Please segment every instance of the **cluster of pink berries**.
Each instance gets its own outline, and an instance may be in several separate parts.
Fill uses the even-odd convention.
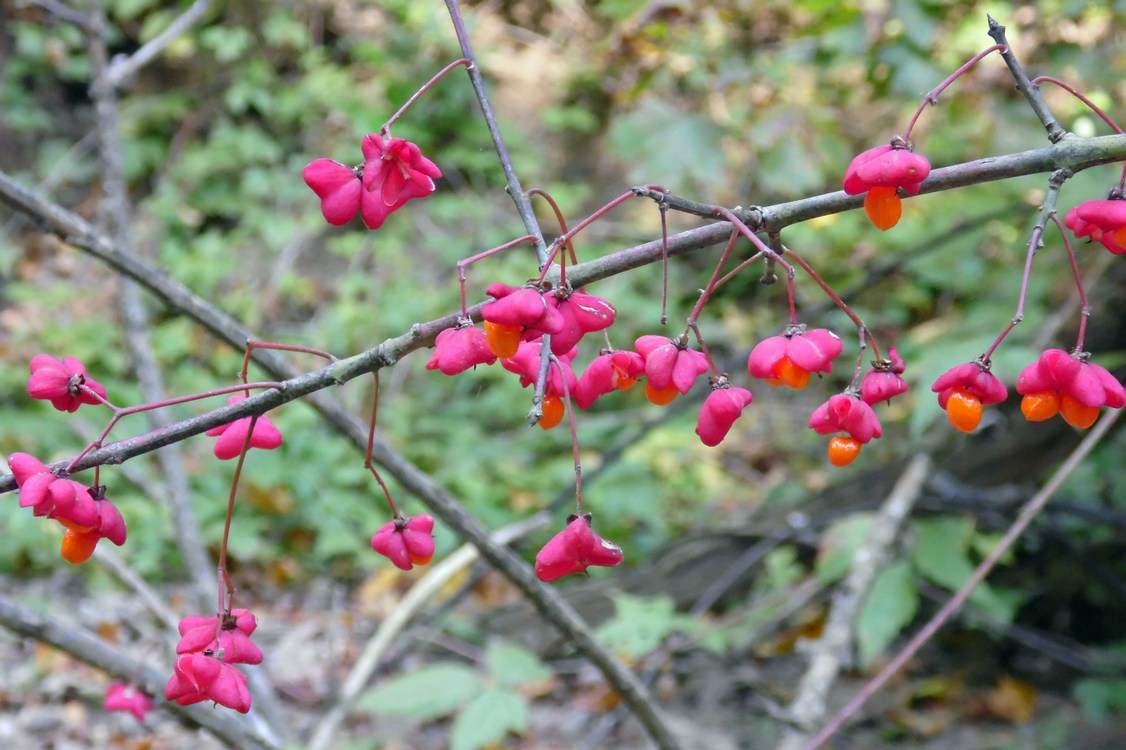
[[[261,663],[263,654],[250,638],[257,626],[256,618],[245,609],[235,609],[213,617],[189,616],[182,619],[178,627],[181,637],[176,649],[178,656],[174,665],[174,673],[165,687],[165,698],[180,705],[211,701],[243,713],[248,712],[252,704],[245,674],[232,665],[238,663],[255,665]]]
[[[100,539],[106,538],[120,547],[126,541],[126,526],[119,510],[105,495],[105,487],[101,485],[89,487],[69,478],[62,471],[59,476],[31,455],[20,453],[14,453],[9,456],[8,463],[19,487],[19,503],[21,507],[32,507],[34,516],[54,518],[65,528],[60,555],[71,564],[79,564],[89,559]]]
[[[116,505],[107,497],[105,485],[87,486],[70,478],[66,469],[52,470],[34,457],[22,452],[9,455],[8,463],[19,488],[20,507],[32,507],[34,515],[55,519],[65,528],[61,551],[62,557],[74,565],[90,559],[99,540],[106,538],[119,547],[126,541],[126,525]],[[75,357],[56,358],[44,353],[31,358],[27,391],[33,398],[49,401],[57,410],[74,413],[81,405],[109,405],[104,387],[88,375],[84,364]],[[237,456],[250,429],[251,419],[245,418],[207,431],[208,435],[219,437],[214,449],[216,457],[226,460]],[[266,416],[257,419],[250,441],[250,447],[275,448],[283,442],[281,433]],[[237,395],[228,400],[228,404],[236,403],[246,397]]]
[[[321,200],[322,214],[331,225],[345,225],[359,213],[366,226],[371,229],[380,228],[388,216],[414,198],[427,196],[435,189],[434,180],[442,176],[440,169],[422,154],[416,144],[400,139],[373,133],[362,138],[361,149],[364,159],[362,164],[352,167],[324,158],[313,161],[303,171],[304,180]]]
[[[1017,390],[1022,396],[1022,412],[1030,421],[1042,421],[1059,414],[1072,426],[1086,428],[1092,425],[1102,407],[1119,408],[1126,404],[1126,394],[1121,383],[1104,368],[1090,362],[1090,354],[1078,349],[1070,353],[1051,348],[1021,371],[1017,381]],[[922,180],[929,174],[930,166],[925,157],[912,152],[901,137],[889,144],[865,151],[854,159],[847,170],[844,182],[845,191],[850,194],[866,193],[865,209],[871,221],[883,231],[899,221],[901,210],[898,188],[910,195],[918,194]],[[992,372],[988,359],[980,358],[952,368],[936,380],[932,387],[953,426],[964,432],[973,432],[981,422],[984,407],[1005,401],[1008,394],[1006,387]],[[1088,200],[1071,209],[1063,222],[1077,237],[1100,243],[1110,252],[1117,255],[1126,253],[1126,200],[1120,187],[1115,187],[1106,199]]]
[[[1029,421],[1044,421],[1058,414],[1070,425],[1084,430],[1094,424],[1102,407],[1120,408],[1126,404],[1126,389],[1108,370],[1091,362],[1089,353],[1048,349],[1034,362],[1025,367],[1018,376],[1016,387],[1022,397],[1021,411]],[[984,406],[1003,402],[1008,396],[1007,389],[984,362],[977,360],[954,367],[945,373],[932,386],[951,423],[960,431],[971,432],[980,424]]]

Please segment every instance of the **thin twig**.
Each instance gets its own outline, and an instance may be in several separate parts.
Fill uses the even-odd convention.
[[[1122,410],[1114,410],[1103,414],[1098,423],[1068,457],[1042,489],[1022,508],[1017,518],[994,548],[982,561],[963,585],[917,634],[880,671],[854,698],[831,719],[804,749],[818,750],[911,658],[918,652],[964,603],[975,589],[981,583],[1063,484],[1123,414]]]
[[[823,635],[811,646],[809,661],[789,710],[793,725],[786,730],[778,750],[795,750],[808,740],[808,734],[825,716],[828,695],[836,680],[842,665],[848,663],[851,644],[855,637],[856,617],[894,543],[923,488],[930,470],[930,456],[921,452],[910,461],[874,519],[865,541],[854,553],[848,577],[835,595]]]
[[[203,15],[211,4],[211,0],[197,0],[191,6],[169,24],[162,32],[138,49],[127,58],[115,59],[109,67],[107,73],[108,81],[115,89],[130,81],[143,66],[147,64],[163,51],[169,44],[182,34]]]
[[[102,170],[101,179],[105,196],[105,216],[109,233],[121,253],[132,254],[131,212],[125,183],[116,91],[110,75],[106,43],[107,23],[101,0],[91,0],[88,27],[88,51],[91,62],[91,93],[94,100]],[[191,503],[189,486],[178,446],[170,445],[156,455],[171,491],[167,499],[174,520],[175,538],[198,590],[197,597],[203,597],[207,587],[207,572],[210,568],[205,547]],[[123,279],[119,291],[119,307],[122,313],[126,336],[144,399],[151,403],[164,399],[164,389],[159,366],[153,349],[148,315],[144,308],[139,286],[132,279]],[[259,732],[268,736],[275,731],[284,739],[289,729],[282,721],[275,690],[263,672],[253,671],[247,676],[256,698],[256,711],[245,720],[256,724]],[[150,428],[158,431],[171,421],[163,413],[148,411]]]
[[[42,8],[59,19],[73,24],[84,29],[88,23],[88,18],[81,12],[58,0],[17,0],[16,7],[26,6]]]
[[[547,248],[529,196],[524,192],[510,157],[496,117],[486,91],[483,78],[476,60],[460,8],[458,0],[446,0],[446,5],[464,58],[469,61],[467,70],[472,86],[507,182],[506,189],[513,201],[528,233],[536,238],[535,246],[541,267],[547,264]]]
[[[1046,129],[1050,142],[1057,143],[1069,135],[1052,114],[1037,86],[1032,84],[1013,52],[1006,38],[1006,28],[990,16],[988,20],[988,34],[998,44],[1004,47],[1001,54],[1007,65],[1019,91],[1026,99],[1034,112]]]

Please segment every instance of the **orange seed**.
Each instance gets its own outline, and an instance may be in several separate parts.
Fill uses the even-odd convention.
[[[973,431],[980,423],[982,415],[982,405],[980,399],[962,387],[956,387],[950,395],[946,406],[947,416],[952,425],[958,430],[968,433]]]
[[[490,350],[498,357],[504,359],[510,358],[516,355],[521,340],[521,329],[515,326],[511,326],[485,321],[484,326],[486,334],[486,343]]]
[[[872,223],[883,232],[896,225],[902,215],[902,204],[895,187],[878,187],[869,188],[865,198],[864,205],[866,214]]]
[[[850,464],[858,455],[862,447],[859,441],[850,436],[835,436],[829,441],[828,450],[828,456],[830,463],[834,466],[841,467]]]
[[[1068,395],[1064,395],[1061,400],[1060,413],[1066,422],[1076,428],[1085,429],[1093,425],[1099,415],[1099,408],[1083,405]]]

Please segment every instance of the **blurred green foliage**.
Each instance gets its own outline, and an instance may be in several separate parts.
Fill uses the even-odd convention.
[[[552,680],[554,674],[533,652],[511,643],[494,641],[486,648],[481,670],[455,662],[436,662],[396,676],[367,691],[357,699],[357,709],[386,717],[427,721],[453,716],[450,732],[450,747],[456,750],[478,750],[498,744],[510,733],[522,736],[528,729],[528,701],[521,691]]]
[[[409,204],[377,232],[326,226],[299,173],[315,157],[358,162],[360,142],[458,51],[446,17],[429,3],[258,1],[215,5],[199,25],[170,46],[123,95],[121,116],[138,251],[266,338],[351,354],[457,307],[456,260],[523,234],[470,89],[459,72],[438,83],[393,129],[421,146],[445,172],[435,196]],[[532,2],[469,3],[469,26],[520,178],[556,194],[572,223],[636,182],[656,182],[695,200],[759,206],[837,188],[850,156],[902,130],[924,93],[990,41],[984,31],[987,10],[1009,27],[1009,40],[1030,72],[1062,76],[1108,107],[1123,100],[1122,3],[858,2],[725,0],[710,2]],[[805,255],[907,361],[912,392],[881,416],[888,437],[864,450],[871,467],[936,441],[930,381],[949,366],[976,357],[1012,315],[1028,227],[1045,189],[1042,177],[1030,177],[912,199],[895,231],[879,235],[857,211],[788,229],[785,242]],[[804,429],[811,408],[848,381],[850,365],[800,395],[756,387],[756,402],[720,450],[705,450],[693,436],[694,407],[662,415],[637,389],[600,403],[577,423],[588,472],[623,448],[585,493],[603,534],[622,543],[632,564],[690,527],[739,525],[765,503],[804,498],[827,484],[823,442]],[[391,441],[493,528],[538,510],[573,479],[569,439],[562,428],[545,434],[524,425],[531,396],[496,366],[453,378],[425,371],[422,351],[383,375],[381,428]],[[138,391],[118,324],[112,276],[85,257],[31,241],[33,227],[5,218],[0,236],[0,453],[27,451],[47,460],[72,455],[101,428],[96,409],[69,419],[24,395],[25,361],[39,351],[80,356],[117,403],[134,403]],[[289,560],[300,577],[327,572],[349,579],[386,563],[369,553],[366,536],[386,519],[381,499],[353,449],[330,435],[307,406],[289,405],[274,417],[287,438],[280,451],[251,454],[233,532],[235,560],[251,566]],[[0,159],[5,170],[93,217],[98,187],[82,34],[27,7],[0,27]],[[957,82],[922,119],[913,139],[935,166],[1044,145],[1043,132],[995,55]],[[700,322],[715,354],[736,374],[753,342],[782,328],[786,315],[782,286],[760,287],[752,270],[720,291]],[[172,311],[155,309],[154,340],[170,393],[199,391],[233,382],[242,357]],[[125,555],[145,575],[165,575],[174,553],[160,479],[151,460],[141,458],[130,476],[103,473],[131,528]],[[1008,382],[1033,357],[1040,328],[1072,292],[1060,245],[1049,232],[1021,326],[994,358]],[[957,518],[917,523],[913,569],[940,585],[956,587],[975,558],[974,531]],[[610,337],[618,348],[658,329],[659,269],[649,268],[592,287],[621,311]],[[184,445],[196,508],[209,543],[219,540],[231,466],[214,462],[207,438]],[[55,566],[55,533],[26,514],[6,512],[0,571],[27,574]],[[659,236],[659,215],[652,205],[628,204],[579,238],[580,259]],[[115,52],[127,54],[157,34],[187,3],[112,0]],[[683,320],[718,255],[714,250],[672,262],[670,320]],[[491,280],[518,283],[537,271],[529,253],[516,251],[469,269],[469,297],[476,301]],[[1091,461],[1069,490],[1097,505],[1126,480],[1110,447]],[[802,278],[797,293],[802,320],[847,332],[849,324]],[[790,546],[768,557],[760,585],[782,589],[805,574]],[[685,625],[661,604],[619,600],[618,629],[657,606],[658,638]],[[1046,91],[1064,126],[1087,135],[1102,126],[1073,99]],[[1110,167],[1081,174],[1066,188],[1065,206],[1102,192],[1116,176]],[[901,625],[915,612],[901,577],[885,579],[879,595],[898,599]],[[360,380],[337,394],[358,415],[367,411],[371,386]],[[978,603],[1011,616],[1014,601],[983,587]],[[132,417],[113,436],[144,432],[142,418]],[[439,555],[457,541],[439,528]],[[213,404],[174,407],[181,418]],[[657,425],[624,445],[646,419]],[[584,365],[599,344],[588,342],[578,362]],[[854,337],[846,333],[846,360],[856,355]],[[893,632],[865,647],[870,658]],[[698,222],[669,217],[675,230]],[[1080,247],[1085,269],[1096,251]]]

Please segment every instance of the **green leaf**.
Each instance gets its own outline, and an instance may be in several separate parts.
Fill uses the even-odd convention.
[[[912,555],[913,561],[921,575],[939,585],[952,589],[958,588],[972,572],[973,567],[966,553],[974,523],[967,517],[942,517],[914,522],[914,529],[917,539]]]
[[[914,527],[917,537],[912,559],[920,574],[934,583],[954,591],[961,587],[973,572],[975,565],[968,554],[974,533],[972,518],[945,517],[915,522]],[[1021,598],[1019,592],[998,590],[982,582],[970,596],[969,601],[985,610],[991,615],[1006,622],[1011,621]]]
[[[1086,678],[1077,682],[1073,688],[1073,695],[1092,722],[1098,724],[1104,723],[1111,712],[1126,712],[1126,680],[1116,679]]]
[[[486,667],[491,676],[500,684],[506,686],[513,686],[549,679],[554,674],[535,654],[521,646],[511,643],[492,642],[486,649],[485,660]]]
[[[620,116],[611,123],[608,135],[609,150],[627,165],[627,176],[630,181],[653,181],[669,185],[694,184],[709,190],[714,183],[715,176],[724,169],[724,156],[720,146],[723,131],[705,116],[681,111],[667,102],[652,96],[643,98],[635,111]]]
[[[833,523],[826,531],[822,537],[815,564],[815,570],[819,581],[826,584],[832,583],[843,577],[849,570],[855,551],[867,538],[872,522],[872,513],[859,513],[847,516]]]
[[[800,581],[806,575],[802,564],[799,560],[797,552],[793,545],[783,545],[768,553],[763,562],[763,572],[758,584],[763,591],[775,591],[786,588]]]
[[[623,21],[641,12],[648,4],[648,0],[601,0],[597,6],[599,12],[608,18],[613,21]]]
[[[677,615],[672,598],[668,596],[641,597],[620,593],[613,597],[616,610],[614,617],[598,629],[597,635],[609,648],[629,658],[637,658],[656,649],[669,634],[678,627],[683,618]]]
[[[484,684],[482,677],[473,669],[457,663],[436,663],[417,670],[400,675],[379,685],[363,694],[357,701],[357,706],[364,710],[380,714],[402,716],[423,720],[435,719],[450,714],[479,694]]]
[[[881,571],[874,583],[859,613],[857,625],[857,642],[860,664],[866,668],[913,619],[918,609],[919,599],[914,574],[908,562],[902,560]]]
[[[490,744],[503,740],[508,733],[523,734],[528,728],[528,707],[519,695],[502,688],[492,688],[481,694],[462,710],[455,719],[451,731],[451,750],[478,750]]]

